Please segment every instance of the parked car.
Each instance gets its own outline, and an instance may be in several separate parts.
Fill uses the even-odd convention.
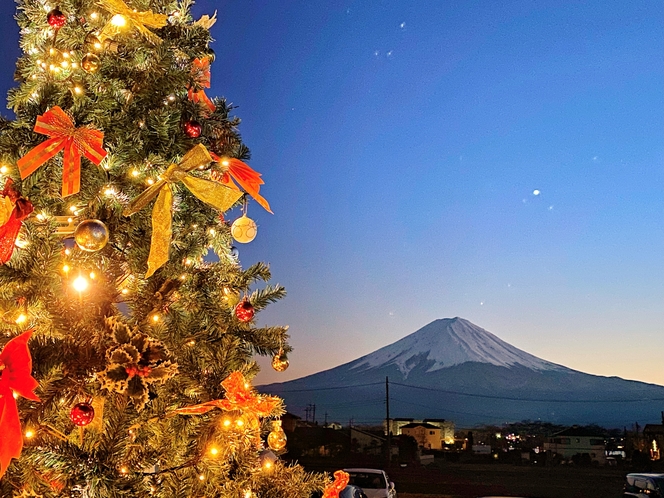
[[[339,498],[367,498],[367,496],[362,489],[356,486],[352,485],[348,485],[339,493]]]
[[[626,481],[624,487],[623,498],[664,498],[664,474],[644,473],[632,473],[626,475]]]
[[[342,469],[350,475],[350,479],[349,484],[360,487],[364,493],[369,498],[396,498],[397,496],[394,483],[390,481],[385,471],[377,469],[357,468]]]

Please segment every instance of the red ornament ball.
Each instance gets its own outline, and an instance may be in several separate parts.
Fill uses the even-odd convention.
[[[238,304],[235,309],[235,314],[238,320],[242,322],[248,322],[254,317],[255,311],[253,305],[249,301],[245,299]]]
[[[183,128],[184,132],[188,137],[192,138],[196,138],[200,136],[202,131],[202,127],[200,123],[192,120],[188,120],[183,123]]]
[[[71,410],[69,415],[71,420],[76,426],[81,427],[86,426],[92,422],[95,414],[93,406],[89,403],[83,402],[75,405]]]
[[[50,11],[47,15],[47,21],[50,26],[56,30],[58,30],[63,27],[66,23],[66,16],[57,8]]]

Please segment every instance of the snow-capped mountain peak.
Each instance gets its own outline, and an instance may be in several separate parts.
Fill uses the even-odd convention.
[[[538,358],[507,343],[491,333],[460,317],[436,320],[398,341],[382,348],[353,362],[349,368],[367,370],[395,364],[405,377],[411,370],[425,361],[429,364],[428,372],[434,371],[468,362],[486,363],[506,367],[518,365],[537,371],[549,370],[564,371],[568,368]]]

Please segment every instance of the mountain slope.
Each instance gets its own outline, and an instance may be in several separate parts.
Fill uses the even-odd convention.
[[[543,360],[510,345],[489,332],[461,318],[437,320],[402,339],[361,358],[335,368],[288,382],[260,387],[262,391],[278,394],[284,398],[290,411],[302,416],[307,405],[315,404],[319,414],[327,413],[328,418],[343,421],[354,418],[357,423],[379,423],[385,416],[385,378],[390,378],[390,417],[445,418],[453,420],[459,425],[506,422],[530,419],[573,424],[593,423],[613,427],[658,420],[664,400],[664,387],[645,383],[583,373]]]

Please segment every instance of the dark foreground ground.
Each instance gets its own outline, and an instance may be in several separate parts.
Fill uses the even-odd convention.
[[[553,467],[504,465],[498,464],[463,464],[446,462],[442,465],[434,468],[413,467],[388,469],[388,474],[395,483],[399,498],[475,498],[487,496],[507,496],[531,498],[621,498],[624,478],[628,471],[613,467],[581,467],[558,466]],[[328,468],[318,465],[305,465],[306,469],[318,471],[322,470],[333,471],[340,467]]]
[[[423,494],[430,498],[434,495],[440,498],[474,498],[493,495],[535,498],[621,498],[625,472],[615,468],[589,468],[521,466],[470,464],[448,464],[440,469],[406,469],[392,470],[389,475],[397,485],[400,498],[414,498],[419,494]]]

